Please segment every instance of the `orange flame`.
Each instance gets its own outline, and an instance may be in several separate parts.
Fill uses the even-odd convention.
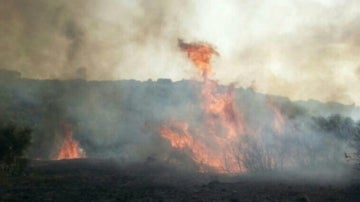
[[[64,159],[68,159],[85,158],[86,156],[85,152],[83,150],[79,145],[77,141],[73,138],[73,133],[70,126],[67,124],[62,124],[62,127],[65,138],[60,150],[56,158],[58,160]]]
[[[273,128],[278,134],[282,134],[284,130],[285,120],[285,119],[281,111],[277,105],[270,99],[267,100],[267,106],[268,104],[269,108],[273,110],[274,114]]]
[[[205,43],[186,43],[182,41],[184,40],[178,39],[178,45],[182,51],[183,51],[187,52],[187,56],[193,61],[196,67],[202,71],[202,75],[206,78],[211,72],[211,67],[210,62],[212,55],[219,55],[217,51],[209,44]]]
[[[202,94],[204,102],[204,106],[207,117],[210,124],[213,128],[225,128],[227,131],[226,136],[229,138],[236,138],[236,136],[244,134],[245,130],[244,124],[241,115],[238,111],[235,106],[234,94],[234,90],[233,85],[229,87],[227,92],[224,93],[218,92],[218,84],[214,81],[209,80],[205,80],[203,85]]]
[[[194,63],[199,70],[201,70],[204,78],[201,94],[203,99],[203,106],[205,117],[205,121],[202,128],[195,135],[189,132],[189,128],[187,123],[175,122],[169,122],[164,124],[160,132],[162,136],[170,142],[171,146],[177,149],[186,150],[189,152],[193,160],[201,166],[200,170],[204,171],[209,168],[221,173],[235,173],[242,172],[246,170],[242,162],[242,158],[241,154],[234,152],[236,146],[239,139],[245,132],[245,126],[241,115],[235,107],[234,94],[234,89],[231,85],[227,92],[222,92],[216,82],[207,78],[211,70],[210,59],[213,54],[218,55],[214,48],[209,44],[205,43],[196,43],[188,44],[179,39],[179,46],[181,50],[186,51],[188,56]]]
[[[228,151],[223,147],[227,143],[223,139],[217,138],[218,142],[214,142],[214,139],[210,139],[204,140],[205,137],[197,136],[193,136],[190,132],[187,123],[174,121],[172,122],[167,122],[161,129],[161,135],[170,142],[171,146],[177,149],[183,150],[189,153],[192,159],[200,165],[200,171],[204,172],[208,170],[213,170],[221,173],[232,172],[237,172],[241,170],[236,159],[231,159],[228,155],[229,151]],[[215,144],[211,147],[210,143]],[[211,140],[211,142],[208,141]]]

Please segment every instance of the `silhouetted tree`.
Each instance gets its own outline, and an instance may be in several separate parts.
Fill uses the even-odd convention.
[[[7,124],[0,127],[0,167],[1,171],[10,172],[14,171],[16,168],[16,172],[21,170],[25,167],[24,161],[22,158],[24,154],[26,148],[30,145],[31,137],[31,133],[32,131],[28,128],[23,128],[17,127],[13,124]]]

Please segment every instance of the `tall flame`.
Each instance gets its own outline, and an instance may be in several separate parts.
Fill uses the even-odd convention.
[[[85,158],[86,156],[85,152],[84,151],[79,145],[77,141],[73,138],[73,133],[71,128],[68,124],[64,123],[62,124],[62,128],[64,136],[64,141],[58,154],[57,154],[56,160],[66,159]]]
[[[222,173],[229,172],[233,173],[242,172],[246,170],[242,162],[242,155],[234,151],[236,146],[239,141],[239,137],[245,133],[245,125],[241,115],[235,106],[234,91],[233,86],[230,86],[226,92],[221,91],[216,81],[208,79],[211,69],[210,59],[214,55],[219,55],[211,45],[206,43],[185,43],[179,39],[178,44],[181,50],[186,52],[188,57],[193,61],[197,69],[202,71],[203,80],[201,95],[203,99],[203,107],[205,118],[202,129],[194,134],[191,133],[187,123],[179,122],[168,122],[163,125],[161,131],[161,135],[170,142],[171,146],[177,149],[185,150],[189,152],[193,160],[201,166],[200,170],[204,171],[208,168]]]

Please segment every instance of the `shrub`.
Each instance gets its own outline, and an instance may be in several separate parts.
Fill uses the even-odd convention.
[[[31,137],[31,133],[32,131],[28,128],[23,128],[17,127],[13,124],[7,124],[0,126],[0,171],[5,172],[5,174],[17,174],[22,172],[26,166],[26,159],[22,158],[26,149],[30,145]]]

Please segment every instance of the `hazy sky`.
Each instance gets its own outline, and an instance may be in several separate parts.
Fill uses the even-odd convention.
[[[212,77],[224,84],[234,82],[243,87],[252,86],[259,92],[288,96],[293,99],[315,99],[323,101],[336,101],[349,104],[355,103],[360,106],[360,0],[177,0],[65,0],[61,1],[51,0],[0,0],[0,68],[20,71],[24,77],[39,78],[73,78],[86,75],[88,80],[129,79],[144,80],[162,78],[169,78],[176,80],[197,78],[198,73],[186,56],[177,46],[177,38],[183,38],[186,42],[205,41],[214,45],[221,55],[213,60],[214,68]]]

